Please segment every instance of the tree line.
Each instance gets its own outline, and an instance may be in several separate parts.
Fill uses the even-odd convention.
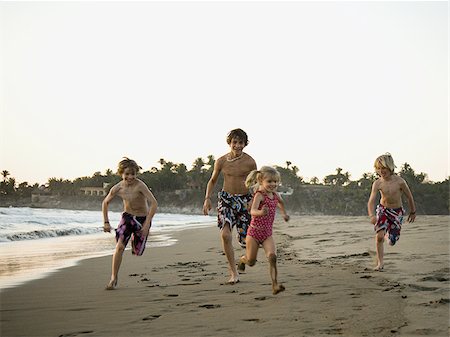
[[[287,160],[284,166],[275,166],[281,174],[281,182],[280,191],[291,191],[284,196],[289,210],[294,213],[305,214],[327,214],[360,215],[366,214],[366,207],[372,184],[377,179],[377,175],[372,172],[364,173],[358,180],[351,180],[350,172],[346,172],[341,168],[336,168],[336,172],[325,176],[321,182],[316,176],[306,181],[299,174],[299,168]],[[189,170],[185,164],[176,163],[160,158],[158,167],[153,167],[139,174],[139,178],[145,182],[152,190],[156,197],[164,204],[178,206],[189,203],[198,208],[202,203],[207,183],[211,176],[215,160],[211,154],[207,159],[197,158]],[[2,171],[3,181],[0,182],[0,198],[28,198],[35,191],[44,189],[53,195],[61,197],[73,197],[82,195],[81,188],[86,187],[105,187],[108,189],[121,180],[120,176],[114,173],[111,169],[107,169],[104,174],[98,171],[91,176],[77,178],[72,181],[64,178],[49,178],[45,186],[31,185],[27,182],[18,183],[6,169]],[[441,182],[434,182],[428,181],[426,172],[416,173],[408,163],[404,163],[397,174],[406,180],[414,196],[419,214],[449,214],[449,178]],[[215,188],[220,189],[223,182],[219,181]]]

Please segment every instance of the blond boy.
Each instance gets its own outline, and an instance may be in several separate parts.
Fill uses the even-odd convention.
[[[405,211],[402,205],[402,197],[403,193],[407,197],[410,212],[408,216],[408,222],[414,222],[416,215],[416,208],[412,194],[405,180],[394,173],[395,167],[394,161],[390,153],[379,156],[375,161],[374,166],[376,172],[380,177],[373,183],[368,203],[368,215],[376,233],[376,244],[377,264],[374,270],[381,271],[384,267],[384,245],[385,235],[388,240],[390,245],[394,245],[399,240],[401,228]],[[379,190],[381,197],[380,202],[375,209],[376,197]]]

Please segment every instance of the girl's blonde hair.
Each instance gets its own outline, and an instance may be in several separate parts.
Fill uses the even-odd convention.
[[[385,168],[389,169],[393,174],[396,167],[394,163],[394,161],[390,153],[385,153],[385,154],[378,157],[377,158],[374,163],[374,168],[377,170],[384,168]]]
[[[273,177],[279,184],[281,180],[280,174],[276,169],[270,166],[263,166],[258,170],[254,170],[249,173],[246,179],[245,184],[247,188],[255,190],[259,187],[260,182],[266,178],[267,177]]]

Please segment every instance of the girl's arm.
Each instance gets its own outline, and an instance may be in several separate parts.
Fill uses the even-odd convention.
[[[285,204],[284,201],[279,193],[277,193],[278,200],[278,204],[277,205],[279,208],[282,214],[283,218],[286,222],[289,221],[290,217],[287,213],[285,208]]]
[[[251,216],[264,216],[268,214],[268,211],[267,206],[263,206],[263,208],[262,209],[258,209],[260,205],[263,200],[263,195],[260,193],[256,193],[253,199],[250,212]]]

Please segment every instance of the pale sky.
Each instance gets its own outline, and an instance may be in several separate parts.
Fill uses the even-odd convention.
[[[385,152],[391,152],[398,167],[407,162],[418,172],[426,172],[432,181],[442,181],[449,175],[448,62],[448,2],[293,2],[93,2],[1,2],[0,79],[0,171],[7,169],[18,182],[45,183],[50,177],[72,179],[115,168],[123,155],[133,158],[146,170],[158,165],[159,158],[191,167],[196,158],[212,154],[217,158],[230,150],[225,140],[228,130],[240,127],[248,133],[250,143],[245,151],[254,157],[258,165],[284,165],[287,160],[299,168],[299,174],[307,180],[316,175],[320,180],[340,167],[356,181],[365,172],[372,172],[374,159]]]

